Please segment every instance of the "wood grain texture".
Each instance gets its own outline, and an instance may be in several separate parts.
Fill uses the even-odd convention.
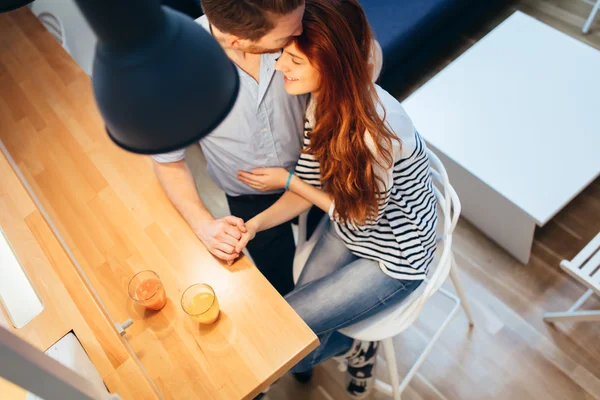
[[[150,158],[127,153],[110,142],[94,103],[89,79],[27,10],[23,8],[0,17],[0,137],[70,251],[115,321],[135,320],[125,336],[165,399],[231,399],[252,398],[317,346],[317,338],[246,257],[229,266],[220,263],[208,253],[167,199],[153,173]],[[182,292],[190,285],[199,282],[209,283],[216,290],[223,314],[215,325],[200,329],[187,318],[179,304]],[[163,281],[170,302],[158,313],[147,312],[135,306],[127,295],[127,282],[136,272],[147,269],[155,270]],[[28,207],[18,201],[14,207]]]
[[[42,312],[24,327],[17,329],[13,327],[5,310],[0,307],[0,324],[43,351],[48,349],[68,332],[73,331],[97,369],[110,391],[117,392],[128,398],[145,399],[158,399],[157,394],[116,330],[103,311],[99,307],[46,222],[15,174],[4,155],[0,152],[0,225],[44,305]],[[18,390],[0,381],[0,393],[8,392],[11,397],[0,397],[8,399],[16,398]]]

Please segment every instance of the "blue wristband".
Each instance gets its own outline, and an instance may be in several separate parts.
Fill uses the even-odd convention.
[[[293,172],[290,172],[288,177],[287,182],[285,186],[285,190],[288,191],[289,189],[289,185],[290,187],[291,180],[293,176]]]

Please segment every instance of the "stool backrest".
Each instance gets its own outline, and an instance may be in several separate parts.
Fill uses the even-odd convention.
[[[399,308],[396,321],[401,327],[396,328],[400,330],[409,326],[416,320],[426,302],[443,284],[449,275],[452,264],[452,245],[453,233],[459,218],[461,207],[457,194],[450,184],[446,170],[441,161],[431,150],[427,149],[427,154],[430,160],[431,172],[434,182],[435,195],[438,202],[438,224],[443,222],[442,232],[438,237],[438,254],[440,254],[437,264],[431,266],[428,277],[425,283],[425,288],[421,291],[419,296],[409,298],[408,303]]]

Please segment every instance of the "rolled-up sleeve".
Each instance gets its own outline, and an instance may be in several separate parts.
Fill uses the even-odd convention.
[[[185,148],[166,153],[153,155],[152,158],[156,161],[160,163],[171,163],[180,161],[184,159],[185,157],[186,150]]]

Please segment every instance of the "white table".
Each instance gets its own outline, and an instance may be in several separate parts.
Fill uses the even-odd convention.
[[[516,12],[402,103],[419,131],[443,161],[463,204],[463,215],[521,262],[528,262],[536,225],[543,226],[572,199],[600,174],[600,52],[520,12]]]

